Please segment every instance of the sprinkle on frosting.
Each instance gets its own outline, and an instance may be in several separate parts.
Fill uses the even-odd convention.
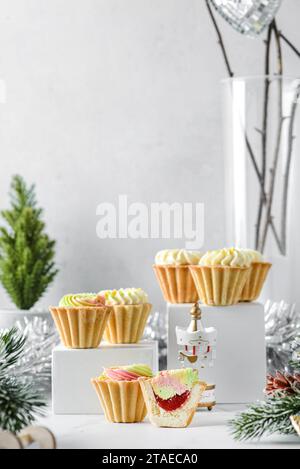
[[[85,307],[104,306],[105,304],[105,297],[99,294],[86,293],[82,293],[80,294],[68,294],[66,295],[60,300],[59,305],[61,307]]]
[[[208,251],[201,259],[199,263],[202,266],[217,266],[240,267],[249,267],[251,264],[251,257],[249,253],[244,250],[233,248],[225,248],[220,250]]]
[[[153,374],[151,369],[149,366],[142,364],[136,364],[134,365],[124,366],[105,368],[103,374],[99,378],[100,380],[109,379],[117,381],[134,381],[142,377],[152,378]]]
[[[104,297],[107,305],[127,305],[144,304],[149,303],[148,295],[140,288],[124,288],[126,289],[114,290],[108,290],[102,291],[98,294]]]
[[[183,249],[172,249],[170,250],[163,250],[157,253],[155,260],[155,264],[160,265],[193,265],[198,264],[202,254],[198,251],[190,251]]]
[[[152,379],[152,387],[155,394],[160,398],[165,400],[170,399],[176,395],[181,395],[188,391],[190,391],[194,383],[198,381],[198,371],[191,368],[184,368],[186,369],[162,371],[156,377]]]

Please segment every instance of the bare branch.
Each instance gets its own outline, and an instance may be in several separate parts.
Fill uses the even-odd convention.
[[[282,76],[283,74],[283,64],[282,51],[280,35],[277,25],[276,20],[273,20],[272,25],[275,34],[275,38],[277,47],[277,54],[278,70],[278,74]]]
[[[279,31],[279,35],[282,40],[291,48],[296,55],[300,58],[300,52],[292,43],[282,32],[283,31]]]
[[[278,125],[277,138],[274,156],[272,166],[270,170],[270,183],[269,190],[267,195],[268,201],[267,199],[266,215],[264,227],[261,240],[260,241],[260,246],[261,252],[264,252],[267,238],[268,230],[271,225],[272,215],[272,209],[274,196],[276,176],[280,154],[283,126],[285,119],[283,115],[283,85],[281,77],[278,80],[279,89],[278,98]],[[278,75],[282,76],[283,72],[283,68],[282,53],[281,42],[276,22],[277,21],[273,20],[271,27],[274,32],[276,44],[278,68],[277,67]],[[282,254],[282,243],[280,242],[278,247]]]
[[[260,186],[261,194],[261,199],[262,209],[267,200],[267,197],[265,191],[265,175],[264,179],[260,170],[253,150],[250,141],[245,128],[244,133],[247,150]],[[221,33],[218,25],[209,2],[209,0],[206,0],[207,8],[212,21],[216,32],[218,37],[218,42],[221,48],[227,70],[229,77],[234,77],[234,73],[232,70]],[[269,43],[267,44],[266,61],[266,75],[268,75],[270,66],[269,63],[270,47],[271,35],[272,27],[269,32],[270,36]],[[272,218],[270,221],[270,226],[271,228],[278,246],[280,246],[280,241]],[[265,135],[265,139],[266,141],[267,126],[267,122],[264,129],[261,132],[262,136]],[[265,172],[265,166],[264,169]]]
[[[294,134],[294,130],[296,119],[296,115],[300,97],[300,82],[297,87],[292,105],[291,116],[289,126],[289,133],[288,140],[289,142],[288,153],[284,175],[284,183],[282,203],[281,218],[281,242],[282,246],[283,254],[287,254],[287,208],[288,202],[289,184],[291,164],[295,139]]]
[[[270,170],[270,186],[268,194],[267,210],[264,228],[261,241],[260,248],[261,252],[264,252],[267,237],[268,229],[271,224],[272,216],[272,208],[274,195],[276,175],[280,153],[281,142],[283,126],[284,119],[281,118],[277,135],[277,141],[272,168]],[[281,252],[282,247],[280,241],[279,246]]]
[[[270,82],[269,78],[270,68],[270,54],[272,34],[273,28],[270,24],[268,31],[267,38],[265,42],[266,46],[265,57],[265,85],[264,94],[263,117],[263,129],[261,134],[262,136],[262,166],[261,175],[260,194],[260,198],[257,216],[255,238],[255,246],[257,250],[259,248],[260,236],[262,219],[263,213],[263,209],[266,202],[265,187],[266,176],[267,154],[267,141],[268,119],[269,100],[270,94]]]
[[[206,3],[208,11],[214,25],[218,38],[218,42],[221,48],[224,59],[229,76],[233,78],[234,74],[231,68],[229,60],[221,33],[209,2],[209,0],[206,0]]]

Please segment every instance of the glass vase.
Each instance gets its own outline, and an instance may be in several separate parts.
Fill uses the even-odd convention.
[[[300,106],[300,79],[281,76],[263,76],[261,77],[235,78],[223,81],[223,105],[224,135],[227,206],[226,215],[227,222],[226,231],[228,244],[256,249],[263,253],[265,259],[274,263],[263,295],[276,301],[283,299],[290,302],[300,301],[300,290],[297,279],[297,270],[300,259],[300,219],[299,215],[300,193],[298,181],[300,175],[299,146],[298,142]]]

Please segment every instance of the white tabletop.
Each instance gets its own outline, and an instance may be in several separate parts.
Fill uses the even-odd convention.
[[[177,429],[157,428],[151,425],[146,418],[143,423],[135,424],[108,424],[103,416],[63,415],[49,415],[39,420],[38,424],[46,426],[52,430],[56,437],[59,449],[136,449],[140,448],[151,449],[204,449],[218,448],[255,449],[259,448],[270,449],[280,448],[284,449],[293,448],[300,448],[300,439],[296,436],[285,437],[280,435],[267,438],[257,443],[239,443],[234,441],[228,429],[227,422],[235,416],[237,412],[241,410],[241,406],[225,405],[220,405],[211,412],[204,410],[198,411],[191,425],[185,429]]]

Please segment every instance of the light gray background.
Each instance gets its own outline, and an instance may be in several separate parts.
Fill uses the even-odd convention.
[[[45,216],[50,234],[57,239],[57,257],[60,273],[55,282],[40,304],[56,303],[63,293],[133,286],[140,286],[147,290],[156,309],[164,309],[164,304],[151,267],[156,251],[162,248],[176,246],[178,242],[142,240],[101,240],[96,237],[96,206],[102,202],[116,202],[119,194],[128,194],[130,202],[204,202],[206,211],[205,228],[205,248],[222,245],[225,241],[225,216],[223,162],[221,134],[221,90],[219,82],[227,74],[203,0],[0,0],[0,75],[7,83],[7,103],[0,106],[0,208],[6,207],[11,174],[20,173],[30,182],[36,182],[39,202],[45,209]],[[262,40],[245,39],[220,20],[235,72],[240,75],[261,74],[263,70]],[[300,45],[300,1],[284,0],[278,23],[296,44]],[[299,73],[299,60],[287,50],[286,66],[290,74]],[[10,306],[9,300],[0,289],[1,307]]]

